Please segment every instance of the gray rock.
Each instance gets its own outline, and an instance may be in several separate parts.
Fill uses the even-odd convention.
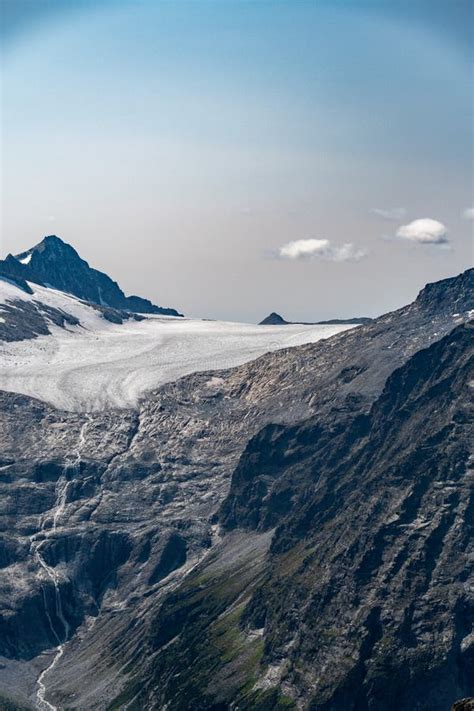
[[[174,309],[156,306],[146,299],[136,296],[127,297],[117,284],[106,274],[90,267],[88,263],[82,259],[73,247],[54,235],[45,237],[39,244],[17,256],[8,255],[5,261],[0,261],[0,274],[24,282],[29,281],[48,286],[70,293],[89,302],[114,309],[142,313],[151,313],[177,316],[181,315]]]
[[[319,493],[306,474],[306,455],[312,472],[317,458],[323,456],[325,482],[336,481],[341,449],[354,462],[369,434],[365,430],[390,375],[422,350],[444,338],[472,307],[472,271],[425,289],[414,304],[323,342],[277,352],[232,370],[191,375],[161,388],[142,402],[138,412],[122,411],[88,414],[61,412],[28,397],[1,393],[0,466],[1,653],[0,692],[25,705],[36,703],[39,675],[57,656],[58,643],[66,643],[61,656],[43,678],[47,700],[61,709],[141,708],[280,708],[293,702],[306,709],[344,689],[344,674],[365,643],[362,665],[368,664],[382,640],[391,597],[382,602],[380,551],[396,551],[395,534],[414,544],[402,565],[418,560],[422,578],[434,557],[423,544],[427,538],[444,551],[446,536],[435,538],[447,521],[451,532],[459,503],[449,488],[459,475],[441,478],[440,495],[421,513],[434,515],[426,529],[409,516],[399,531],[389,520],[396,501],[413,486],[415,471],[374,480],[366,470],[359,499],[356,486],[340,510],[325,506],[327,534],[297,528]],[[401,582],[396,590],[413,614],[409,620],[422,644],[432,644],[440,660],[447,649],[442,630],[432,639],[413,602],[420,591]],[[320,623],[315,606],[323,583],[338,609],[329,608],[343,631],[331,652],[330,614]],[[425,379],[419,385],[421,427],[429,428],[436,377],[430,386]],[[435,589],[449,595],[448,618],[458,597],[458,583]],[[355,464],[348,465],[340,486],[358,482]],[[441,610],[428,585],[423,610]],[[398,597],[391,617],[394,631],[403,608]],[[370,592],[375,587],[370,604],[356,598],[357,589]],[[442,402],[443,417],[458,413],[458,396],[449,410]],[[397,403],[394,389],[393,413],[404,413],[403,399]],[[286,582],[277,607],[279,570]],[[365,668],[364,680],[385,678]],[[322,451],[314,447],[314,435],[320,428]],[[412,668],[422,657],[407,655]],[[372,433],[389,442],[379,426]],[[460,550],[454,538],[446,552]],[[34,554],[38,546],[47,570]],[[375,536],[381,543],[370,558]],[[349,542],[353,558],[343,558]],[[281,623],[281,614],[289,615],[289,624]],[[330,636],[321,640],[312,628]],[[404,397],[412,397],[404,380]],[[352,582],[359,568],[358,589]],[[418,451],[415,437],[409,451]],[[353,436],[344,446],[345,432]],[[410,634],[403,643],[410,650]]]

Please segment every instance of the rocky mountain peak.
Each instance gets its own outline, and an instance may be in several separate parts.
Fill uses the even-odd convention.
[[[85,274],[90,268],[88,263],[82,259],[76,250],[70,245],[55,235],[47,235],[39,243],[28,250],[18,255],[12,257],[23,265],[28,267],[32,272],[36,272],[41,275],[41,280],[56,286],[52,281],[47,279],[47,272],[56,269],[59,271],[76,270]],[[66,288],[67,280],[63,278],[61,287],[58,283],[57,288],[74,293],[71,289]]]
[[[147,299],[137,296],[126,296],[120,286],[106,274],[90,266],[71,245],[55,235],[48,235],[35,246],[15,256],[9,255],[4,261],[0,261],[0,274],[16,281],[20,279],[44,285],[70,293],[79,298],[101,306],[137,313],[149,313],[176,316],[182,315],[175,309],[157,306]]]
[[[36,251],[39,252],[51,251],[58,254],[63,253],[72,252],[78,256],[79,256],[74,248],[59,237],[55,235],[47,235],[36,245],[28,250],[29,254]]]

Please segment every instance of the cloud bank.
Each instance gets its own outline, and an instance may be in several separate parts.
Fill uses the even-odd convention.
[[[466,208],[462,213],[462,215],[463,219],[470,220],[474,220],[474,207],[470,207],[472,208]]]
[[[436,220],[429,218],[420,218],[402,226],[398,229],[396,234],[397,238],[424,245],[447,245],[449,241],[447,230],[444,224]]]
[[[358,261],[366,256],[366,252],[357,247],[351,243],[346,243],[340,246],[332,245],[330,241],[326,239],[302,239],[289,242],[279,248],[278,255],[281,259],[294,260],[307,260],[320,259],[337,262]]]
[[[381,217],[386,220],[395,221],[401,220],[405,217],[407,212],[406,208],[402,207],[386,208],[372,208],[370,211],[371,214]]]

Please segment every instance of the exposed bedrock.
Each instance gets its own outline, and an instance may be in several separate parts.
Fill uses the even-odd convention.
[[[460,327],[445,339],[420,352],[394,373],[369,411],[338,427],[334,413],[327,420],[332,438],[317,414],[299,425],[267,427],[250,441],[235,471],[221,514],[227,535],[154,613],[138,671],[122,699],[136,699],[133,708],[214,709],[280,709],[292,707],[322,711],[423,710],[446,711],[455,700],[474,693],[474,574],[472,548],[474,521],[473,471],[469,468],[471,423],[468,385],[472,378],[473,329]],[[285,492],[285,507],[278,493]]]
[[[435,711],[447,711],[455,700],[472,694],[471,582],[472,492],[467,466],[467,347],[473,331],[456,327],[472,307],[472,271],[424,290],[415,304],[320,343],[272,353],[232,370],[190,375],[151,394],[135,412],[67,413],[22,395],[0,392],[0,693],[12,695],[12,678],[17,706],[35,705],[38,674],[51,663],[64,615],[69,631],[63,654],[45,678],[46,698],[60,709],[219,709],[298,708],[307,709],[425,709],[416,699],[427,698]],[[38,547],[48,573],[34,554]],[[56,589],[62,604],[58,615]]]

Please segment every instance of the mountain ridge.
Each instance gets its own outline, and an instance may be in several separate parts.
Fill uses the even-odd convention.
[[[299,321],[295,322],[291,322],[286,320],[279,314],[275,312],[272,312],[257,325],[288,325],[292,324],[311,325],[326,325],[349,324],[359,325],[369,323],[375,319],[368,317],[336,318],[314,322],[303,322]]]
[[[157,306],[148,300],[134,295],[126,296],[118,284],[105,273],[93,268],[83,259],[73,247],[55,235],[48,235],[35,246],[15,256],[10,254],[4,260],[0,260],[0,275],[19,281],[19,285],[29,281],[70,293],[77,297],[98,305],[131,312],[177,316],[182,316],[176,309]]]
[[[160,678],[160,704],[169,703],[175,710],[239,708],[243,711],[295,708],[316,711],[423,711],[446,711],[456,699],[474,693],[471,619],[474,611],[468,583],[474,576],[468,548],[472,529],[472,474],[467,471],[469,433],[467,384],[472,370],[472,327],[460,325],[440,341],[416,353],[392,375],[368,412],[347,418],[341,411],[327,418],[317,414],[305,422],[290,427],[269,425],[249,442],[233,475],[230,492],[221,512],[221,523],[228,528],[236,496],[240,499],[241,520],[234,518],[225,542],[238,535],[265,546],[265,536],[270,537],[256,567],[254,552],[232,565],[224,545],[174,592],[158,611],[150,633],[150,652],[159,653],[148,684],[155,688]],[[197,670],[180,679],[177,669],[187,667]],[[412,440],[406,450],[403,445],[409,432]]]
[[[13,679],[19,704],[34,700],[38,673],[52,662],[58,645],[46,615],[62,630],[55,608],[55,587],[30,557],[30,537],[35,535],[47,564],[56,571],[63,614],[71,628],[63,656],[44,678],[48,702],[72,709],[145,709],[201,710],[315,708],[333,698],[334,710],[353,711],[344,690],[347,677],[359,692],[357,711],[392,707],[380,703],[380,680],[396,684],[373,650],[388,649],[400,661],[399,646],[384,637],[384,606],[400,615],[403,625],[393,627],[394,636],[408,652],[420,618],[416,603],[423,591],[407,587],[407,613],[396,596],[408,581],[436,580],[432,563],[446,550],[443,560],[461,561],[451,518],[460,516],[463,541],[470,516],[462,518],[467,494],[462,469],[449,470],[449,451],[441,452],[445,426],[462,428],[457,453],[464,457],[465,407],[465,359],[455,376],[456,356],[467,341],[438,344],[464,320],[473,305],[473,270],[428,288],[420,299],[373,322],[318,343],[272,352],[235,369],[195,373],[157,389],[131,411],[65,412],[28,397],[0,392],[1,498],[0,551],[8,584],[0,590],[1,693],[9,693]],[[461,607],[462,583],[450,582],[454,569],[445,569],[435,586],[436,600],[459,604],[442,615],[439,636],[427,640],[440,658],[444,631],[452,641],[450,659],[455,659],[472,607]],[[371,585],[372,573],[385,576],[384,556],[396,552],[404,572],[399,586]],[[378,417],[367,427],[376,400],[392,414],[393,430],[382,431]],[[428,657],[411,652],[403,669],[412,669],[412,690]],[[447,368],[434,370],[426,353],[416,360],[416,353],[434,345]],[[447,689],[450,704],[466,692],[463,679]],[[423,698],[413,704],[413,695],[396,710],[422,711]],[[400,526],[390,519],[395,501],[404,501]],[[321,688],[319,700],[310,701],[317,671]],[[405,375],[386,390],[389,377],[400,367]],[[372,590],[390,592],[384,600],[363,597]],[[409,466],[397,467],[408,442]],[[371,436],[371,456],[358,459]],[[428,476],[438,461],[444,477]],[[323,662],[317,667],[307,663],[315,654]],[[337,616],[327,601],[337,601]],[[431,423],[433,440],[426,450]],[[378,466],[371,476],[370,459]],[[333,649],[335,662],[324,655]],[[424,487],[416,488],[419,472]],[[454,638],[450,620],[458,625]],[[452,388],[452,404],[445,404]]]

